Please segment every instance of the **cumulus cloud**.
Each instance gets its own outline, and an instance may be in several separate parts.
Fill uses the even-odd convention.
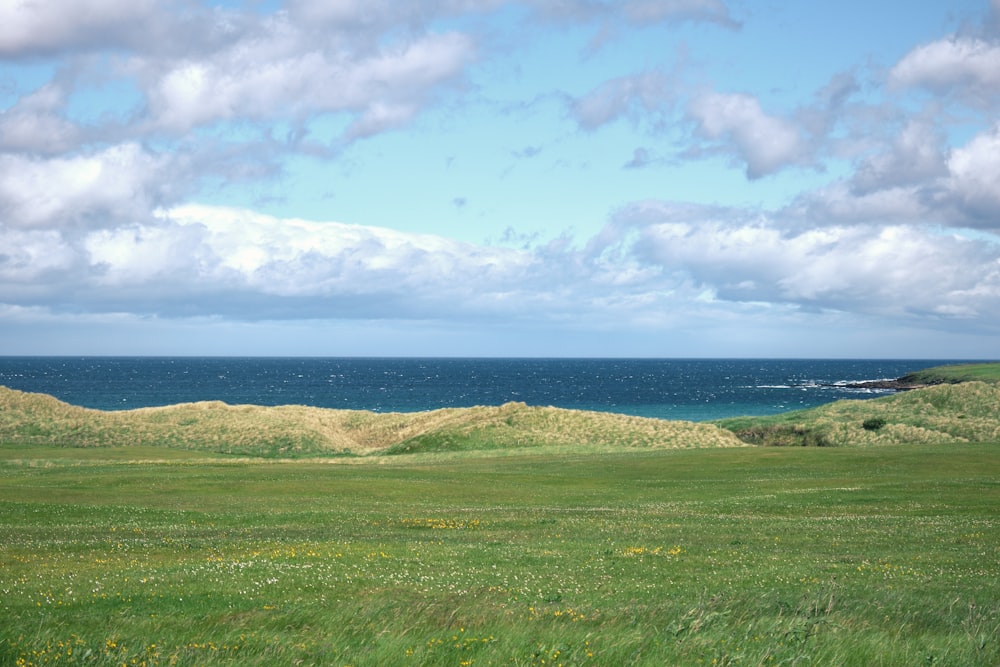
[[[288,122],[301,127],[319,115],[346,114],[345,143],[406,125],[444,89],[461,85],[468,68],[481,54],[475,29],[443,31],[431,27],[437,20],[485,14],[509,6],[524,9],[528,16],[545,15],[567,21],[643,24],[693,20],[735,25],[722,0],[630,0],[624,4],[587,0],[438,0],[419,3],[291,0],[280,11],[254,11],[249,8],[148,0],[80,0],[66,6],[49,2],[17,2],[0,4],[0,55],[21,60],[88,54],[91,60],[78,59],[68,77],[78,81],[119,80],[135,87],[141,111],[127,110],[128,119],[114,128],[116,140],[142,141],[163,133],[176,136],[229,121],[266,125]],[[57,154],[100,139],[100,132],[84,133],[69,120],[65,102],[50,87],[22,100],[0,118],[0,148]],[[580,105],[580,117],[583,124],[600,124],[614,114],[622,96],[649,106],[655,83],[648,76],[631,87],[600,91]]]
[[[345,113],[355,118],[344,138],[349,141],[405,124],[424,108],[437,88],[458,82],[477,54],[473,38],[467,33],[430,31],[427,22],[460,9],[457,3],[408,3],[409,13],[398,3],[292,3],[288,11],[260,12],[187,3],[108,0],[81,0],[66,6],[48,2],[17,2],[0,4],[0,54],[15,58],[52,58],[83,52],[90,53],[61,75],[70,82],[120,81],[134,87],[140,99],[140,113],[130,108],[127,121],[114,128],[118,137],[142,141],[151,134],[180,134],[222,122],[302,123],[318,115]],[[94,137],[82,135],[68,118],[65,90],[50,85],[20,100],[0,117],[0,148],[54,153],[76,149]],[[400,19],[412,21],[411,30],[401,30]]]
[[[42,59],[54,56],[122,52],[157,54],[167,57],[182,57],[186,54],[209,52],[256,31],[261,21],[252,13],[183,0],[75,0],[71,3],[14,0],[0,4],[0,55],[13,59]]]
[[[170,169],[172,158],[150,154],[136,144],[122,144],[90,154],[70,157],[35,158],[12,154],[0,155],[0,219],[3,225],[15,228],[46,228],[109,227],[136,220],[142,220],[174,190],[181,188],[181,181]]]
[[[74,150],[81,142],[81,131],[79,127],[65,118],[67,94],[63,87],[55,83],[49,83],[35,91],[22,97],[10,108],[0,112],[0,151],[36,153],[53,155]]]
[[[955,94],[980,104],[993,104],[1000,98],[1000,43],[973,37],[961,37],[957,36],[916,47],[890,70],[889,83],[901,87],[923,87],[941,93]]]
[[[361,56],[336,50],[302,49],[294,45],[295,31],[287,25],[288,35],[280,28],[263,40],[241,43],[208,59],[178,61],[164,71],[159,59],[133,64],[146,86],[152,126],[178,133],[222,120],[245,119],[306,118],[314,114],[345,111],[362,114],[354,134],[362,137],[411,118],[424,101],[428,90],[459,75],[475,53],[469,37],[456,33],[434,34],[373,54]]]
[[[838,155],[854,162],[824,186],[801,194],[785,210],[757,211],[655,201],[626,205],[592,238],[559,237],[547,243],[538,229],[508,229],[496,247],[374,227],[273,217],[242,209],[189,204],[216,186],[276,175],[291,150],[331,157],[349,143],[405,126],[451,92],[475,91],[469,71],[502,41],[480,17],[496,10],[525,23],[543,18],[596,31],[602,41],[636,27],[694,20],[734,29],[740,26],[722,0],[433,0],[405,4],[388,0],[290,0],[273,12],[272,4],[80,0],[72,3],[0,2],[0,56],[12,63],[60,63],[58,74],[25,92],[8,83],[0,129],[0,312],[132,313],[140,317],[202,316],[238,320],[323,318],[571,323],[583,321],[666,328],[705,313],[736,318],[747,311],[856,313],[903,322],[953,322],[1000,326],[1000,245],[987,240],[1000,229],[1000,125],[993,124],[1000,85],[1000,29],[951,36],[913,48],[873,87],[850,70],[837,75],[799,107],[776,110],[763,95],[685,88],[681,70],[619,73],[563,106],[571,125],[595,134],[621,118],[653,131],[618,145],[633,151],[628,169],[665,164],[675,147],[661,143],[668,120],[694,130],[686,157],[725,155],[754,181],[796,166],[818,167],[837,141],[856,143]],[[78,117],[89,94],[108,82],[128,89],[114,117]],[[501,153],[527,159],[538,153],[538,136],[513,136]],[[956,145],[948,123],[985,117],[992,123]],[[933,92],[939,103],[911,113],[919,89]],[[560,161],[560,142],[547,135],[545,156]],[[878,99],[886,85],[897,98]],[[949,232],[947,226],[986,230]],[[612,154],[617,167],[629,157]]]
[[[74,268],[78,268],[79,255],[69,242],[56,230],[33,230],[0,228],[0,281],[4,285],[3,293],[6,299],[23,298],[29,303],[38,295],[66,286],[66,278]]]
[[[802,230],[785,228],[770,218],[736,214],[737,221],[719,220],[717,210],[678,209],[669,203],[649,203],[624,209],[617,217],[617,224],[636,233],[625,237],[634,255],[646,264],[671,272],[684,271],[721,301],[787,304],[809,309],[830,309],[904,319],[925,316],[940,318],[982,318],[995,324],[1000,300],[1000,244],[988,244],[927,229],[901,225],[837,226]]]
[[[693,159],[716,155],[728,156],[733,165],[742,167],[750,180],[756,180],[793,166],[820,168],[820,157],[831,151],[833,144],[846,142],[842,135],[836,141],[830,140],[843,122],[852,96],[862,89],[853,72],[839,72],[815,93],[812,100],[783,115],[765,112],[758,96],[745,93],[730,93],[704,89],[692,92],[677,72],[654,71],[608,79],[584,95],[570,100],[570,113],[580,128],[593,131],[622,117],[628,117],[637,123],[652,121],[653,128],[658,132],[671,125],[680,126],[683,119],[674,116],[675,106],[684,105],[684,119],[696,130],[689,147],[679,153],[682,158]],[[628,166],[641,166],[642,160],[633,160]]]
[[[13,1],[0,4],[0,55],[14,56],[41,55],[65,49],[121,46],[132,41],[129,33],[137,22],[144,22],[155,13],[156,3],[151,0],[75,0],[69,4],[50,2],[31,2]]]
[[[774,173],[787,166],[806,163],[809,158],[808,145],[800,130],[792,121],[764,112],[757,98],[748,94],[711,92],[700,95],[691,101],[688,114],[695,120],[702,135],[711,140],[729,142],[735,152],[735,158],[746,166],[747,178],[756,179]]]
[[[838,136],[829,142],[840,149],[839,156],[853,158],[853,172],[816,190],[804,192],[783,212],[803,224],[891,224],[941,225],[997,231],[1000,227],[1000,204],[994,190],[1000,176],[995,159],[998,131],[994,116],[1000,100],[1000,32],[994,24],[1000,13],[994,6],[990,19],[980,26],[969,25],[961,32],[914,47],[889,69],[879,84],[896,96],[877,103],[833,104],[824,124],[811,123],[810,108],[797,113],[813,136]],[[964,145],[955,140],[954,128],[978,130]],[[919,91],[930,92],[933,96],[920,105]],[[850,95],[852,86],[838,86]],[[843,95],[834,94],[832,99],[843,99]]]
[[[937,126],[925,119],[910,119],[893,140],[887,150],[870,155],[860,163],[851,180],[851,190],[862,196],[882,190],[931,182],[947,173],[947,161],[946,138]]]
[[[474,275],[481,275],[480,280],[499,278],[511,271],[516,273],[526,268],[527,256],[512,250],[483,248],[433,235],[403,233],[387,229],[331,222],[284,220],[245,211],[190,205],[163,212],[163,218],[182,228],[202,229],[204,244],[218,260],[218,270],[232,272],[242,284],[263,292],[291,296],[320,295],[337,292],[359,293],[389,291],[412,294],[430,287],[443,291],[462,291]]]
[[[223,315],[239,319],[332,317],[431,318],[458,311],[485,316],[514,313],[524,301],[514,296],[529,287],[529,275],[538,270],[537,258],[527,251],[471,245],[428,234],[408,234],[387,229],[337,223],[275,218],[238,209],[190,205],[161,210],[146,221],[68,234],[57,230],[0,228],[2,247],[18,249],[0,254],[0,292],[7,302],[22,306],[65,305],[68,297],[77,307],[99,312],[119,309],[146,314]]]
[[[982,133],[964,146],[953,151],[948,161],[949,174],[945,182],[946,192],[960,213],[960,219],[975,227],[985,227],[1000,231],[1000,145],[1000,122],[991,131]]]
[[[59,230],[0,228],[0,280],[0,292],[9,306],[89,313],[126,312],[156,317],[204,316],[246,321],[265,319],[337,319],[448,320],[456,322],[517,321],[557,325],[590,321],[653,328],[714,312],[720,318],[746,307],[791,311],[860,313],[899,322],[957,321],[1000,326],[1000,244],[988,244],[923,228],[899,225],[836,225],[812,229],[789,228],[769,213],[653,201],[626,206],[580,250],[571,238],[513,248],[482,246],[431,235],[339,223],[277,218],[239,209],[191,204],[162,210],[144,222],[67,233]]]
[[[949,98],[988,112],[995,112],[1000,101],[1000,3],[992,0],[988,14],[979,25],[967,24],[957,33],[916,46],[903,56],[889,71],[887,82],[894,89],[922,89],[938,96]]]
[[[81,0],[68,7],[46,2],[17,2],[0,5],[0,55],[31,58],[85,51],[115,55],[113,61],[95,60],[87,76],[117,76],[136,82],[147,114],[131,125],[134,138],[154,130],[178,133],[226,120],[272,121],[290,119],[297,123],[318,114],[347,112],[355,117],[344,139],[363,138],[409,122],[427,104],[436,88],[460,82],[467,68],[477,57],[477,44],[470,32],[436,32],[429,27],[435,19],[489,12],[506,5],[520,5],[533,12],[600,23],[621,16],[634,23],[692,20],[731,23],[727,6],[719,0],[632,0],[622,5],[584,0],[542,0],[502,1],[439,0],[418,3],[293,0],[286,10],[268,13],[193,4],[158,3],[151,0]],[[2,137],[11,148],[48,135],[50,153],[73,142],[72,127],[56,108],[46,116],[22,110],[6,114]]]
[[[887,152],[875,154],[864,161],[850,179],[836,181],[822,188],[801,194],[783,214],[810,223],[840,223],[859,224],[900,223],[922,225],[943,225],[1000,231],[1000,198],[996,185],[1000,179],[1000,124],[978,134],[964,145],[949,149],[944,148],[941,137],[919,121],[907,125]]]
[[[787,217],[799,220],[804,224],[876,224],[899,223],[941,224],[940,215],[934,216],[922,188],[914,185],[889,187],[860,192],[851,187],[849,182],[841,180],[815,190],[800,194],[784,212]]]

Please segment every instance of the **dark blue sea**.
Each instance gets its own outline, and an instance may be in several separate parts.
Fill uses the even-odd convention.
[[[870,399],[890,392],[846,388],[843,384],[868,380],[895,378],[913,371],[955,361],[935,360],[582,359],[304,358],[0,357],[0,385],[25,391],[50,394],[70,404],[107,411],[216,399],[231,404],[283,405],[292,404],[383,412],[405,412],[521,401],[530,405],[604,411],[651,417],[700,421],[740,415],[764,415],[811,407],[841,399]]]

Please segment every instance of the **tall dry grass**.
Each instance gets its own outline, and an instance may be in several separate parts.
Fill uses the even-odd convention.
[[[226,404],[216,401],[108,412],[71,406],[48,396],[0,388],[0,441],[64,447],[103,447],[154,446],[205,450],[244,456],[293,457],[466,450],[548,446],[653,448],[726,447],[743,445],[732,433],[711,425],[668,421],[613,414],[528,406],[520,402],[490,407],[454,408],[412,413],[378,413],[297,406],[270,407]]]

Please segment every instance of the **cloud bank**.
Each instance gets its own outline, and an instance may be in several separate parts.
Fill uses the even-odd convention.
[[[518,244],[459,241],[432,230],[421,234],[339,220],[264,215],[251,207],[206,202],[233,183],[265,181],[304,156],[336,161],[347,147],[412,127],[430,110],[494,105],[475,74],[512,50],[518,30],[537,23],[591,33],[583,61],[596,49],[608,49],[628,31],[691,24],[735,34],[744,22],[721,0],[631,0],[622,4],[587,0],[439,0],[423,3],[290,1],[273,10],[263,4],[81,0],[68,9],[53,2],[8,3],[0,7],[0,57],[11,72],[43,72],[5,84],[0,112],[0,322],[123,317],[181,321],[207,317],[235,323],[325,321],[446,322],[469,328],[515,323],[525,331],[669,331],[694,325],[723,330],[830,322],[842,316],[877,327],[996,336],[1000,329],[1000,33],[996,4],[977,25],[914,47],[881,70],[843,71],[795,105],[777,103],[759,90],[724,89],[677,66],[621,72],[571,94],[555,79],[539,98],[560,100],[562,131],[596,138],[625,124],[638,129],[644,146],[626,145],[611,161],[634,172],[720,160],[756,184],[804,174],[811,178],[780,206],[722,205],[657,195],[614,201],[604,227],[594,234],[550,233],[571,226],[561,219],[542,220],[544,230],[507,227]],[[444,200],[461,213],[471,212],[473,199],[455,193]],[[516,138],[533,156],[550,155],[534,137]]]

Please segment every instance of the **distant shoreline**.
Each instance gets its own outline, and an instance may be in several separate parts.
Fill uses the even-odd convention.
[[[906,391],[921,388],[930,385],[922,384],[915,384],[906,380],[904,375],[903,378],[867,381],[854,383],[839,384],[834,386],[851,389],[870,389],[883,390]],[[829,387],[834,385],[825,385]]]
[[[905,391],[943,384],[954,384],[971,381],[1000,382],[1000,363],[970,363],[934,367],[908,374],[896,379],[879,380],[842,384],[838,386],[854,389],[877,389],[901,391]]]

